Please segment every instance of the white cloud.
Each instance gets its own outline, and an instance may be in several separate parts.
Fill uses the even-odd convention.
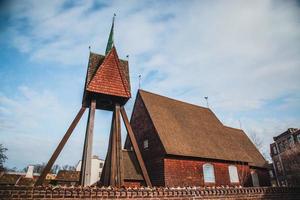
[[[265,110],[270,113],[277,109],[286,115],[292,111],[299,110],[299,98],[296,94],[300,92],[300,81],[298,77],[300,72],[300,44],[299,7],[292,2],[276,1],[187,1],[172,3],[168,1],[155,2],[127,1],[113,1],[109,3],[103,3],[103,7],[95,9],[95,1],[81,1],[69,9],[64,9],[65,1],[49,1],[41,3],[33,0],[22,3],[14,4],[12,10],[12,25],[9,29],[13,39],[12,44],[22,52],[27,53],[32,62],[57,63],[56,67],[63,66],[81,67],[87,64],[88,45],[92,45],[92,51],[104,52],[110,26],[112,14],[117,13],[115,32],[115,39],[119,55],[124,58],[129,53],[132,88],[137,88],[137,75],[142,73],[142,88],[197,104],[205,105],[203,97],[209,95],[209,102],[214,111],[221,116],[223,121],[228,124],[241,118],[248,132],[257,132],[264,137],[266,149],[272,135],[277,134],[277,130],[283,131],[286,127],[299,125],[299,115],[288,117],[284,120],[277,116],[262,116],[242,117],[258,110]],[[14,99],[1,96],[1,101],[5,102],[5,106],[0,104],[0,112],[24,122],[19,122],[30,131],[49,121],[58,122],[57,129],[67,126],[61,122],[71,118],[67,113],[75,111],[69,107],[64,107],[49,91],[38,92],[26,95],[32,91],[25,88],[19,88],[27,108],[38,106],[31,111],[27,110]],[[59,120],[39,112],[44,108],[50,112],[49,107],[61,116]],[[6,120],[5,124],[1,121],[0,126],[11,127],[14,123]],[[265,106],[272,103],[277,104],[270,108]],[[21,109],[19,113],[9,113],[17,109]]]
[[[8,159],[5,166],[17,166],[21,169],[29,164],[34,164],[47,162],[56,147],[73,119],[78,112],[80,103],[74,105],[67,102],[63,102],[55,93],[46,90],[40,91],[34,89],[27,86],[21,86],[17,89],[20,90],[14,98],[4,94],[0,94],[0,131],[1,143],[8,149],[7,154]],[[57,163],[61,165],[66,164],[75,165],[81,157],[85,132],[86,121],[87,117],[87,111],[83,116],[63,150],[58,158]],[[94,134],[94,154],[98,155],[102,158],[105,158],[111,117],[111,113],[103,111],[97,111],[96,114]]]

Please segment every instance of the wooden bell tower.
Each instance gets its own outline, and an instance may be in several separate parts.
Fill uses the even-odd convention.
[[[127,101],[131,98],[131,94],[129,72],[128,61],[119,59],[113,40],[114,22],[114,17],[106,49],[105,56],[90,52],[89,60],[83,96],[82,107],[75,118],[53,154],[35,185],[41,185],[49,172],[58,156],[87,107],[89,110],[82,157],[82,163],[80,175],[80,184],[87,187],[90,183],[93,135],[95,112],[96,109],[112,111],[113,112],[112,119],[109,143],[105,162],[100,181],[100,185],[120,187],[124,185],[124,170],[127,169],[123,167],[121,135],[121,116],[122,116],[127,132],[132,144],[134,152],[143,176],[145,182],[147,186],[152,186],[143,160],[124,107]]]

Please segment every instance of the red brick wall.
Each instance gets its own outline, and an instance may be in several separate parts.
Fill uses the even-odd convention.
[[[135,188],[136,187],[140,187],[146,184],[143,183],[143,181],[139,181],[129,180],[125,180],[124,182],[124,186],[127,187]]]
[[[272,199],[281,200],[281,199],[288,200],[296,200],[300,199],[300,188],[284,188],[280,187],[276,188],[267,187],[249,188],[182,188],[173,189],[169,188],[139,188],[135,189],[117,188],[81,187],[66,187],[62,188],[56,187],[36,187],[0,186],[0,199],[20,200],[21,199],[49,199],[57,200],[68,199],[78,200],[85,199],[95,199],[99,200],[104,199],[139,199],[156,200],[161,199],[184,200],[198,199],[207,200],[213,199],[230,200],[238,199],[243,200],[251,199],[254,200]]]
[[[253,171],[257,173],[259,181],[260,186],[269,186],[271,185],[269,172],[268,171],[267,169],[257,168],[255,168],[251,167],[251,171]]]
[[[181,157],[164,158],[164,163],[165,186],[218,186],[234,186],[239,185],[248,186],[252,186],[252,182],[250,174],[250,169],[248,165],[244,164],[231,163],[218,161],[198,160],[189,159]],[[211,184],[204,183],[203,172],[203,165],[208,162],[214,166],[215,179],[216,183],[215,184]],[[259,169],[253,169],[258,173],[259,181],[261,186],[266,186],[270,185],[270,181],[267,170]],[[239,184],[230,182],[228,167],[230,165],[235,165],[238,171],[240,183]]]
[[[136,139],[147,169],[150,178],[153,185],[158,186],[164,186],[164,174],[163,159],[165,151],[156,131],[152,123],[148,113],[142,100],[139,94],[136,99],[133,112],[131,118],[131,125],[135,135]],[[144,150],[143,143],[146,138],[149,142],[149,148]],[[130,149],[131,145],[127,137],[125,144],[125,149]]]

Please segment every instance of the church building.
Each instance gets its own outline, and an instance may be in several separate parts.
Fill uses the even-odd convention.
[[[256,147],[242,130],[225,126],[210,109],[191,104],[141,90],[139,90],[137,94],[130,122],[149,175],[153,186],[159,186],[241,186],[266,186],[270,185],[270,180],[266,161]],[[127,138],[125,144],[125,148],[129,150],[132,148],[129,138]]]

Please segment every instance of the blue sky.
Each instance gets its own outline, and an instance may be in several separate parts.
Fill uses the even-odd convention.
[[[113,13],[117,14],[115,26],[115,43],[120,58],[125,58],[129,55],[130,72],[133,96],[135,97],[138,85],[138,74],[142,75],[142,89],[143,89],[206,107],[204,96],[208,96],[210,107],[225,125],[240,128],[240,123],[248,135],[255,135],[263,140],[264,151],[268,153],[268,146],[274,136],[284,131],[289,127],[299,127],[300,117],[300,5],[295,1],[122,1],[79,1],[59,0],[47,1],[29,0],[27,1],[1,1],[0,10],[0,140],[8,149],[6,166],[22,168],[28,165],[47,161],[72,120],[80,108],[90,45],[93,52],[104,53]],[[75,164],[81,157],[86,118],[85,114],[58,160],[58,164]],[[106,153],[111,113],[97,110],[93,152],[103,158]],[[132,110],[134,97],[125,106],[128,112]]]

